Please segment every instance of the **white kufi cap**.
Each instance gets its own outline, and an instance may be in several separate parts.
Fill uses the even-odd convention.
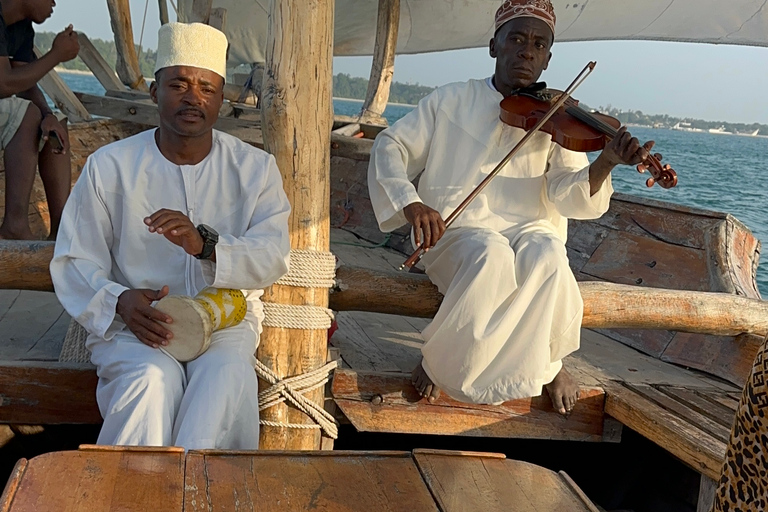
[[[224,33],[208,25],[200,23],[168,23],[161,26],[158,33],[158,46],[155,73],[164,67],[181,66],[187,66],[210,70],[226,79],[226,55],[228,43]]]

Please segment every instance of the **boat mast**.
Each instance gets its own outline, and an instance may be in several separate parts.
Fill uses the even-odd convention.
[[[400,0],[379,0],[376,36],[372,67],[365,101],[360,113],[360,123],[387,125],[387,121],[382,116],[388,102],[394,69],[395,55],[398,33],[400,13]]]
[[[132,89],[147,92],[148,88],[139,67],[137,54],[134,43],[129,0],[107,0],[117,53],[116,70],[120,79],[124,84]]]
[[[284,188],[292,207],[289,223],[291,246],[293,250],[329,251],[330,233],[329,207],[330,201],[330,137],[332,126],[332,104],[331,100],[334,0],[271,0],[261,112],[264,149],[274,155],[283,178]],[[294,329],[265,326],[257,354],[259,359],[281,378],[307,373],[325,365],[327,354],[327,329]],[[290,428],[262,425],[259,448],[276,450],[319,449],[321,440],[320,430],[314,429]],[[328,288],[307,288],[292,286],[274,285],[266,290],[263,298],[265,302],[328,308]],[[283,402],[260,412],[262,420],[285,424],[313,424],[312,420],[302,412]],[[322,407],[325,391],[322,386],[304,395]]]

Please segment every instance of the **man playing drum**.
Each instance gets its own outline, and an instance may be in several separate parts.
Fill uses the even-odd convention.
[[[422,100],[414,110],[378,136],[372,150],[368,180],[372,203],[381,229],[389,232],[408,222],[413,226],[416,245],[423,241],[428,251],[422,259],[426,272],[445,297],[435,318],[424,331],[423,361],[413,372],[413,383],[424,397],[434,400],[441,389],[455,399],[474,403],[494,403],[539,395],[545,385],[556,410],[567,415],[578,401],[578,385],[562,366],[562,358],[579,348],[583,304],[577,284],[570,270],[565,247],[567,218],[594,219],[607,211],[613,190],[609,175],[617,164],[638,164],[646,158],[652,142],[642,146],[623,127],[591,166],[585,154],[572,152],[555,144],[547,133],[537,133],[447,231],[443,221],[524,136],[526,131],[501,123],[499,105],[504,97],[522,92],[535,94],[546,87],[537,81],[550,62],[556,19],[550,0],[506,0],[496,12],[494,37],[489,42],[490,55],[497,60],[493,77],[443,86]],[[411,182],[420,174],[418,192]]]
[[[287,221],[290,209],[273,156],[212,128],[223,101],[227,43],[225,35],[208,25],[171,23],[160,28],[155,79],[149,92],[160,113],[160,127],[106,146],[90,156],[65,208],[51,269],[56,292],[67,312],[90,333],[86,343],[99,375],[97,398],[104,423],[98,439],[99,444],[132,445],[177,445],[189,449],[217,448],[257,449],[259,430],[255,357],[263,316],[261,291],[287,272],[289,245]],[[194,296],[207,287],[242,290],[248,304],[244,322],[212,333],[210,349],[189,363],[180,363],[163,349],[174,343],[172,318],[151,305],[168,294]]]

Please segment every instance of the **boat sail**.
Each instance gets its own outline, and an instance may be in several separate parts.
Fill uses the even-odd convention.
[[[603,40],[652,40],[759,46],[768,46],[768,11],[763,0],[647,0],[642,2],[623,0],[553,0],[558,19],[556,39],[561,42]],[[436,0],[402,0],[397,45],[397,54],[408,54],[487,46],[493,31],[493,15],[501,0],[467,0],[452,2]],[[264,62],[268,20],[269,0],[213,0],[213,6],[228,9],[226,32],[230,42],[229,66]],[[335,4],[334,54],[338,56],[371,55],[374,48],[377,18],[377,2],[354,0],[337,0]],[[183,20],[191,15],[194,0],[179,0],[179,18]]]

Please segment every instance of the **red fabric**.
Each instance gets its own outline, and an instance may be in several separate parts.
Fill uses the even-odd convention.
[[[516,18],[527,17],[531,17],[540,19],[546,23],[552,29],[553,35],[555,32],[555,27],[556,17],[554,12],[554,8],[550,0],[505,0],[496,12],[495,21],[495,30],[497,31],[506,22]]]

